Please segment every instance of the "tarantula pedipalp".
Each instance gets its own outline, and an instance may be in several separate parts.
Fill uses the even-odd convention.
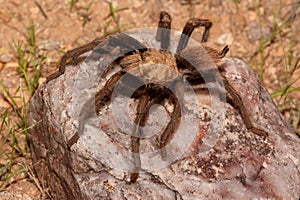
[[[123,57],[118,59],[118,63],[122,69],[111,76],[105,84],[103,88],[98,91],[95,96],[95,105],[96,113],[99,114],[100,110],[106,105],[110,103],[115,87],[125,74],[129,74],[136,82],[141,82],[143,86],[132,92],[131,97],[138,100],[138,105],[136,111],[136,115],[131,141],[135,170],[131,175],[130,181],[135,182],[141,169],[141,162],[139,152],[140,139],[141,131],[140,127],[144,127],[148,117],[150,107],[154,104],[160,104],[164,106],[163,101],[168,100],[173,106],[173,110],[169,113],[170,117],[169,122],[162,132],[160,139],[161,156],[164,160],[166,157],[165,145],[169,142],[177,128],[180,121],[182,109],[179,103],[180,98],[184,95],[182,93],[181,82],[183,77],[187,80],[195,83],[199,82],[203,83],[203,77],[192,65],[178,55],[174,55],[168,51],[170,40],[171,16],[166,12],[161,12],[156,38],[161,44],[161,49],[147,49],[136,40],[121,33],[112,39],[119,45],[128,47],[137,46],[137,49],[128,53]],[[177,47],[177,54],[184,52],[190,37],[194,29],[200,26],[204,26],[205,28],[202,38],[202,43],[207,41],[212,22],[196,18],[192,18],[186,23]],[[203,45],[204,49],[198,50],[194,49],[191,53],[195,56],[201,56],[206,55],[210,57],[204,58],[201,60],[211,60],[216,63],[225,56],[229,49],[228,46],[219,51]],[[132,90],[125,81],[124,81],[123,90]],[[103,74],[104,78],[110,69],[109,67]],[[123,40],[125,36],[128,40]],[[203,51],[207,52],[204,55]]]

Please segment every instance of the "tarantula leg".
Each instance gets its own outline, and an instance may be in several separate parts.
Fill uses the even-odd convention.
[[[121,59],[125,57],[125,56],[134,52],[141,52],[141,53],[147,50],[147,47],[141,43],[137,40],[130,36],[124,33],[118,33],[118,34],[111,36],[110,36],[108,40],[109,46],[116,47],[118,47],[114,49],[119,51],[116,53],[112,52],[115,50],[111,50],[112,55],[116,54],[121,56],[115,58],[114,61],[117,62]],[[103,78],[104,77],[108,74],[111,69],[111,67],[107,67],[102,73],[101,77]]]
[[[225,57],[226,53],[227,54],[229,50],[229,48],[227,44],[219,53],[219,57],[221,58]]]
[[[100,110],[111,101],[111,96],[115,87],[115,86],[117,83],[121,78],[125,72],[121,71],[119,71],[110,77],[108,81],[106,83],[104,87],[95,94],[95,110],[98,115],[100,111]]]
[[[164,148],[166,144],[170,141],[177,128],[180,123],[181,113],[181,108],[178,100],[175,95],[175,94],[172,93],[170,96],[170,99],[174,106],[174,108],[171,114],[170,115],[170,120],[163,132],[160,138],[160,142],[161,156],[164,161],[166,158],[166,149]]]
[[[131,138],[131,146],[133,155],[134,165],[134,171],[131,175],[130,178],[130,182],[132,183],[136,182],[137,179],[139,175],[139,171],[141,170],[141,163],[139,151],[140,143],[141,129],[139,128],[145,126],[146,121],[148,116],[149,109],[148,105],[149,101],[149,96],[145,95],[143,95],[139,100],[139,102],[137,108],[137,115],[134,122],[133,132]]]
[[[133,132],[131,139],[131,143],[134,161],[135,168],[135,172],[131,174],[130,181],[132,183],[136,182],[137,179],[139,175],[138,170],[139,172],[141,168],[140,153],[139,155],[140,140],[139,136],[141,135],[141,130],[138,128],[143,127],[144,127],[149,116],[149,111],[152,105],[157,104],[161,104],[165,97],[161,96],[157,96],[151,99],[150,103],[149,100],[149,96],[145,94],[145,92],[149,92],[146,90],[144,90],[144,95],[141,96],[140,99],[137,109],[137,114],[134,125]]]
[[[204,32],[202,36],[202,40],[201,41],[202,43],[207,42],[209,34],[209,31],[212,25],[212,23],[210,20],[206,19],[203,19],[193,18],[188,20],[182,32],[182,33],[177,49],[177,53],[179,53],[187,46],[189,39],[189,38],[194,30],[196,28],[200,26],[204,26],[205,28]]]
[[[143,52],[147,50],[147,47],[141,43],[137,40],[130,36],[124,33],[117,33],[119,34],[110,37],[109,40],[109,44],[113,46],[121,47],[125,48],[123,53],[126,54],[130,52],[138,50],[141,52]]]
[[[99,37],[91,42],[80,47],[76,48],[72,50],[67,51],[65,55],[62,58],[60,62],[60,66],[58,71],[55,72],[46,78],[46,83],[47,83],[52,80],[57,78],[61,75],[64,74],[66,65],[73,62],[78,59],[79,56],[84,53],[94,49],[101,41]]]
[[[234,88],[231,86],[230,85],[226,79],[223,80],[226,91],[230,94],[231,98],[230,98],[233,104],[233,107],[237,108],[240,112],[244,123],[247,129],[252,131],[255,134],[259,136],[268,136],[268,133],[261,129],[255,126],[255,125],[250,118],[250,114],[248,113],[247,109],[243,103],[242,99],[241,98]]]
[[[159,22],[156,36],[156,40],[161,42],[161,49],[165,49],[164,50],[168,49],[168,48],[170,44],[170,36],[171,22],[172,20],[170,15],[166,11],[162,11],[160,14],[160,18]]]

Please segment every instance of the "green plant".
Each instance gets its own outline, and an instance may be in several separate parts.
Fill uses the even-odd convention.
[[[4,189],[11,179],[27,170],[26,168],[22,168],[18,167],[20,163],[17,158],[28,156],[27,151],[28,153],[28,146],[24,139],[27,138],[27,128],[23,128],[25,124],[22,118],[18,117],[17,118],[16,122],[11,115],[7,108],[0,116],[1,123],[0,132],[1,132],[0,157],[1,161],[6,161],[4,165],[1,162],[0,171],[0,175],[1,179],[0,184],[0,190]],[[15,102],[14,99],[11,103],[11,105],[15,106]],[[13,114],[20,115],[20,111]],[[17,169],[13,167],[17,166]],[[21,109],[16,109],[19,111]],[[2,82],[1,85],[3,87]],[[7,91],[7,89],[4,90]]]
[[[69,2],[70,12],[72,12],[74,10],[78,16],[82,19],[82,27],[86,27],[85,26],[89,21],[91,21],[91,9],[94,2],[94,1],[89,2],[86,6],[81,6],[77,5],[77,4],[79,0],[70,0]]]
[[[69,8],[71,12],[75,6],[75,4],[79,1],[77,0],[69,0]]]
[[[91,16],[90,18],[91,12],[90,10],[93,4],[93,2],[91,2],[85,7],[80,9],[83,11],[78,11],[77,14],[82,17],[82,26],[84,27],[87,23],[87,22],[91,21]]]
[[[123,6],[118,8],[114,6],[113,1],[107,1],[107,2],[109,5],[109,11],[108,15],[103,19],[106,20],[106,24],[104,26],[104,36],[117,32],[121,31],[129,27],[127,26],[129,25],[121,25],[120,22],[120,16],[118,13],[123,10],[126,10],[127,8],[127,6]]]
[[[40,68],[41,68],[43,64],[45,64],[46,57],[43,52],[39,49],[38,48],[36,42],[36,29],[33,20],[30,20],[30,25],[26,28],[28,36],[27,43],[23,44],[24,43],[20,41],[19,40],[17,44],[15,43],[16,52],[18,61],[18,71],[24,79],[26,85],[30,95],[31,97],[37,88],[39,83],[38,83],[40,76]]]
[[[293,97],[293,93],[300,92],[300,88],[294,85],[300,80],[300,75],[295,72],[299,68],[300,52],[299,48],[295,48],[297,44],[297,39],[299,30],[298,26],[292,26],[292,24],[296,22],[294,19],[293,6],[291,9],[290,15],[286,16],[282,19],[280,16],[280,11],[283,6],[280,1],[280,5],[278,9],[273,11],[273,21],[272,28],[273,32],[269,36],[265,38],[263,34],[263,21],[264,17],[260,16],[261,32],[261,36],[258,49],[253,55],[250,60],[251,66],[258,66],[259,76],[260,79],[263,83],[266,74],[265,70],[268,69],[266,63],[270,63],[270,54],[275,50],[280,48],[283,52],[283,55],[278,64],[284,66],[284,69],[280,68],[278,69],[283,71],[278,78],[277,90],[272,93],[271,96],[275,101],[277,106],[282,113],[289,112],[289,119],[287,119],[290,123],[295,132],[298,133],[300,126],[299,120],[300,116],[300,105],[298,101]],[[289,34],[289,43],[287,43],[285,39],[287,34]],[[289,32],[287,33],[286,29],[289,29]]]
[[[20,75],[20,81],[19,86],[16,91],[12,93],[0,80],[0,87],[3,92],[3,98],[11,107],[6,109],[0,114],[0,170],[0,190],[2,190],[15,180],[24,177],[21,174],[27,173],[29,168],[23,164],[24,159],[29,159],[28,129],[32,128],[27,126],[27,100],[31,97],[38,86],[40,75],[40,67],[44,64],[46,57],[38,47],[36,39],[36,29],[33,20],[31,20],[29,26],[26,27],[27,33],[27,41],[25,42],[18,41],[15,45],[18,62],[18,71]]]

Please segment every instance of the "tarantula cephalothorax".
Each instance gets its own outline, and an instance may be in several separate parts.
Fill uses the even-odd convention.
[[[95,104],[96,112],[99,113],[103,106],[107,104],[111,101],[111,97],[116,85],[120,80],[124,74],[129,73],[138,79],[137,81],[143,82],[143,86],[134,91],[131,97],[137,99],[138,103],[132,136],[131,137],[132,150],[134,157],[135,172],[131,176],[131,182],[135,182],[138,177],[138,172],[141,167],[141,163],[139,153],[140,136],[141,132],[139,127],[143,127],[147,119],[150,107],[154,104],[163,104],[166,99],[173,105],[173,109],[171,113],[169,122],[162,132],[159,143],[162,158],[165,159],[166,153],[163,147],[169,142],[180,121],[181,114],[181,108],[178,100],[178,96],[182,96],[179,83],[182,76],[194,82],[199,80],[203,83],[203,79],[197,70],[193,70],[191,66],[183,60],[167,51],[170,44],[170,38],[171,18],[167,12],[161,12],[158,31],[155,39],[161,42],[161,50],[140,48],[140,50],[132,52],[128,55],[118,61],[122,69],[111,76],[106,83],[104,87],[97,92],[95,98]],[[183,30],[182,35],[177,47],[177,53],[183,51],[187,45],[190,36],[195,28],[203,25],[205,28],[202,38],[202,42],[206,42],[209,34],[209,30],[212,25],[212,21],[193,18],[188,21]],[[210,57],[216,63],[225,56],[229,49],[227,45],[221,52],[208,47],[204,46]],[[137,44],[136,40],[132,38],[127,40],[126,44],[128,43]],[[124,90],[130,90],[129,86],[125,86]],[[138,47],[144,47],[140,43]],[[109,69],[103,74],[104,77]],[[168,89],[173,88],[173,90]]]

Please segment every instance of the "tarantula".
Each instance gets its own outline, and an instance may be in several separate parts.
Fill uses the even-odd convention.
[[[107,38],[97,39],[83,46],[67,52],[62,59],[59,70],[47,78],[47,83],[64,73],[67,64],[77,64],[86,58],[82,55],[86,52],[92,50],[101,56],[108,56],[113,54],[117,48],[124,55],[112,61],[119,64],[121,70],[113,74],[106,82],[103,88],[96,92],[95,97],[95,110],[98,115],[104,106],[109,104],[112,99],[112,95],[118,82],[121,82],[120,86],[122,91],[128,91],[133,90],[131,85],[137,83],[142,86],[132,92],[131,98],[138,100],[138,104],[136,110],[136,116],[134,122],[134,126],[131,137],[131,147],[133,155],[135,170],[130,177],[130,182],[136,182],[141,168],[141,162],[139,153],[141,129],[146,124],[150,109],[152,105],[157,104],[165,105],[163,101],[167,101],[174,107],[169,113],[170,118],[167,125],[161,133],[159,144],[161,151],[162,160],[166,158],[166,152],[164,148],[170,140],[178,127],[183,110],[179,102],[183,95],[184,91],[181,84],[183,77],[193,85],[201,83],[205,83],[204,78],[206,74],[202,74],[188,61],[196,61],[192,63],[201,66],[203,65],[202,61],[210,60],[210,62],[217,63],[224,57],[229,50],[227,45],[220,52],[204,44],[208,39],[209,33],[212,23],[210,20],[204,19],[192,18],[188,20],[182,32],[175,55],[168,51],[170,44],[171,17],[167,12],[163,11],[160,15],[156,37],[156,41],[160,41],[160,50],[154,49],[149,49],[144,45],[135,39],[123,33],[118,33]],[[238,93],[231,87],[226,78],[222,78],[229,102],[240,111],[243,120],[246,127],[254,133],[260,136],[266,136],[267,133],[255,127],[249,116]],[[203,48],[199,49],[191,48],[187,48],[188,41],[194,29],[201,26],[205,27],[202,37]],[[67,142],[70,148],[78,139],[80,135],[76,134]],[[111,70],[109,66],[102,75],[104,79]],[[213,79],[214,74],[210,74],[212,81],[217,81]],[[185,59],[179,55],[184,55]],[[218,69],[222,70],[222,66]]]
[[[130,182],[134,182],[137,180],[141,164],[139,153],[140,138],[141,130],[139,127],[145,126],[149,112],[150,107],[154,104],[159,104],[164,105],[163,102],[167,99],[173,106],[173,111],[169,113],[170,117],[169,122],[161,134],[160,141],[161,156],[165,160],[166,153],[163,147],[170,141],[180,122],[181,112],[181,108],[179,103],[178,96],[182,96],[179,86],[180,80],[183,77],[190,81],[197,82],[197,80],[203,82],[203,78],[197,70],[193,70],[192,66],[178,56],[176,56],[167,51],[170,44],[170,38],[171,18],[169,14],[163,11],[160,16],[156,38],[161,44],[161,50],[143,48],[143,44],[138,44],[139,42],[132,38],[127,38],[125,44],[135,44],[139,49],[121,58],[118,62],[122,69],[111,76],[106,83],[104,87],[97,92],[95,96],[95,108],[98,115],[100,110],[111,101],[111,97],[116,85],[124,75],[129,73],[137,81],[141,82],[143,86],[134,91],[131,97],[138,100],[138,105],[136,111],[136,117],[134,121],[134,126],[131,138],[131,146],[134,157],[135,172],[131,174]],[[202,44],[207,41],[210,29],[212,25],[212,21],[195,18],[191,18],[186,24],[184,28],[179,42],[177,48],[177,53],[182,52],[187,45],[189,38],[196,27],[204,26],[205,28],[202,38]],[[204,45],[204,48],[214,62],[218,62],[225,56],[229,49],[227,45],[220,52]],[[116,40],[120,40],[126,35],[119,35]],[[130,90],[129,86],[124,86],[124,90]],[[162,67],[162,65],[170,67],[170,70]],[[102,75],[105,77],[109,69]],[[148,79],[151,83],[147,83]]]

